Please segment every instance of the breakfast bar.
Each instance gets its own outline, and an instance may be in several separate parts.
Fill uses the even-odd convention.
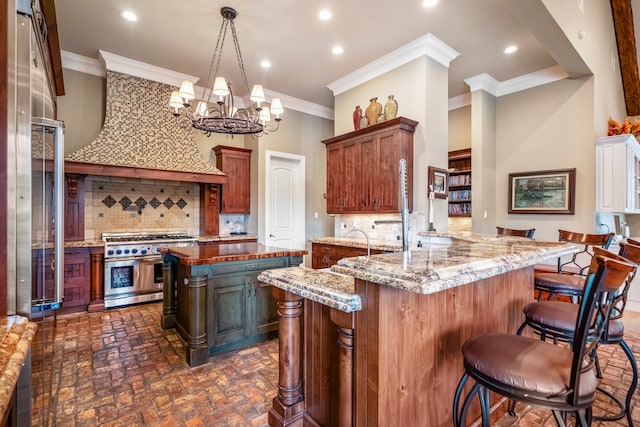
[[[342,426],[401,425],[450,426],[452,421],[451,406],[456,386],[463,369],[460,349],[467,338],[490,331],[515,333],[522,320],[522,307],[533,299],[534,264],[576,252],[578,247],[561,242],[539,242],[529,239],[465,235],[425,236],[423,248],[413,251],[347,258],[341,260],[329,270],[313,270],[299,267],[264,271],[257,279],[272,286],[278,301],[280,320],[279,386],[269,413],[269,426],[297,425]]]
[[[254,243],[228,244],[162,248],[163,256],[163,310],[161,324],[163,329],[175,328],[187,344],[186,361],[192,367],[206,363],[211,355],[234,350],[277,335],[278,321],[276,303],[268,286],[257,281],[257,274],[268,269],[295,266],[301,264],[305,250],[292,250],[266,246]]]

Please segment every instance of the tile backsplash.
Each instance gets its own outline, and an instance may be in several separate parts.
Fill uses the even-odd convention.
[[[159,181],[127,178],[88,176],[85,183],[85,239],[90,240],[99,240],[103,232],[140,232],[163,231],[185,231],[192,235],[199,235],[199,187],[197,183],[174,181]]]

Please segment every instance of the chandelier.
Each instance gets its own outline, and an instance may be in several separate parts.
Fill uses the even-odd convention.
[[[178,125],[184,128],[191,126],[209,137],[212,133],[229,134],[251,134],[255,136],[261,136],[278,130],[281,119],[280,115],[284,111],[280,98],[272,98],[270,107],[260,106],[265,100],[263,87],[257,84],[253,86],[250,96],[251,105],[247,108],[235,108],[231,84],[223,77],[217,75],[228,28],[230,27],[245,94],[250,92],[234,23],[237,14],[236,10],[230,7],[221,7],[221,14],[223,18],[216,45],[211,62],[204,92],[203,100],[198,102],[194,110],[191,103],[195,98],[194,87],[191,81],[185,80],[178,91],[172,92],[169,104]],[[211,81],[212,76],[216,76],[212,86]],[[273,113],[275,124],[270,120]]]

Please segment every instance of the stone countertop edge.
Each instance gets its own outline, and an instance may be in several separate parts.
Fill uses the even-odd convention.
[[[365,257],[344,258],[331,268],[332,271],[351,276],[355,278],[421,294],[431,294],[522,268],[531,266],[542,261],[578,252],[579,248],[575,245],[556,242],[542,242],[557,244],[514,254],[506,254],[467,261],[456,260],[456,263],[439,266],[431,265],[425,253],[429,251],[419,250],[411,252],[411,260],[405,262],[403,253],[372,255],[368,261]],[[411,269],[404,268],[402,264],[410,264]],[[377,258],[381,260],[386,257],[383,262],[377,262]]]
[[[365,238],[361,236],[343,236],[341,237],[328,237],[312,238],[308,240],[312,243],[358,248],[367,249],[367,242]],[[396,242],[386,240],[370,239],[370,249],[388,252],[397,252],[402,250],[402,245],[401,241]]]
[[[259,275],[257,280],[310,300],[347,313],[361,310],[361,298],[355,292],[353,277],[345,276],[304,267],[292,267],[280,269],[266,270]]]
[[[211,236],[202,236],[198,237],[198,242],[218,242],[234,240],[256,240],[258,236],[250,234],[239,235],[223,234],[225,235]]]
[[[8,316],[0,318],[0,363],[2,375],[0,373],[0,413],[6,413],[12,398],[19,374],[24,363],[37,328],[37,324],[29,321],[27,318],[20,316]]]

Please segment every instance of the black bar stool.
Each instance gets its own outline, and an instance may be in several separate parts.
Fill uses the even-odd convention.
[[[626,417],[629,427],[633,427],[633,422],[631,416],[631,401],[637,386],[638,374],[636,359],[632,351],[624,339],[624,326],[622,318],[627,299],[627,295],[640,262],[640,246],[633,245],[626,243],[620,243],[620,250],[617,255],[600,248],[594,248],[595,255],[605,256],[633,264],[636,266],[614,297],[613,304],[601,338],[598,345],[619,345],[630,362],[632,373],[632,380],[623,403],[611,393],[601,388],[597,389],[613,400],[621,410],[615,415],[594,417],[594,419],[609,421],[616,420]],[[578,305],[564,302],[552,301],[538,301],[527,304],[524,309],[525,320],[516,333],[520,335],[527,326],[539,333],[542,340],[549,338],[555,342],[560,341],[571,343],[575,335],[575,319],[579,309]],[[593,354],[598,379],[602,377],[596,351]],[[592,262],[590,271],[597,269],[597,263]],[[513,416],[513,405],[510,411]]]
[[[547,299],[559,296],[565,296],[573,300],[577,299],[582,295],[585,276],[589,268],[590,263],[593,256],[593,248],[596,247],[607,249],[614,237],[614,233],[600,234],[579,233],[563,230],[559,230],[559,241],[572,243],[583,246],[582,250],[574,254],[569,261],[564,261],[559,258],[556,272],[537,272],[534,277],[534,289],[538,295],[537,300],[543,299],[543,295],[547,295]]]
[[[490,404],[489,395],[490,390],[511,399],[549,408],[553,411],[558,426],[564,426],[567,412],[576,416],[576,425],[589,426],[592,416],[592,406],[598,381],[594,372],[592,355],[609,315],[616,291],[622,286],[635,265],[597,255],[596,260],[598,267],[595,274],[590,274],[585,283],[585,291],[575,322],[575,333],[571,348],[560,346],[541,340],[517,335],[493,333],[477,336],[466,341],[462,348],[465,372],[458,385],[453,402],[454,427],[465,426],[467,411],[476,394],[480,403],[483,427],[489,427]],[[469,378],[476,381],[460,406],[462,393]]]
[[[535,228],[529,229],[513,229],[496,226],[498,236],[516,236],[529,238],[533,238],[536,230]]]

